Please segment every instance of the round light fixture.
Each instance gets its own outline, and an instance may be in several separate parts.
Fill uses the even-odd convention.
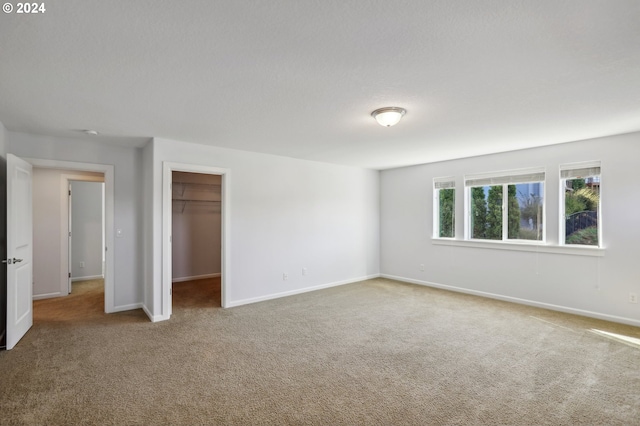
[[[99,132],[95,130],[84,130],[84,133],[90,135],[95,136],[99,134]]]
[[[398,123],[403,116],[405,115],[406,111],[405,109],[398,107],[384,107],[376,110],[371,113],[372,117],[374,117],[379,124],[383,126],[388,127],[392,126]]]

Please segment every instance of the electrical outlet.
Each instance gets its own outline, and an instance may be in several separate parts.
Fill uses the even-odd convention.
[[[85,266],[85,262],[83,261],[81,262],[80,263],[80,268],[84,268]]]
[[[629,303],[638,303],[638,297],[636,293],[629,293]]]
[[[306,267],[303,267],[302,270],[302,275],[305,276],[308,274],[308,271]]]
[[[420,271],[425,271],[425,267],[424,264],[420,264]]]
[[[284,281],[288,280],[288,273],[284,272],[283,275],[283,279]]]

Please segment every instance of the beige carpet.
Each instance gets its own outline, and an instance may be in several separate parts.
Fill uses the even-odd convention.
[[[96,309],[89,290],[85,307],[79,291],[73,308],[64,299],[41,301],[35,306],[35,326],[13,350],[0,352],[0,424],[130,424],[151,425],[179,424],[408,425],[463,425],[498,424],[521,425],[640,425],[640,347],[636,343],[598,334],[593,329],[638,339],[640,332],[637,328],[380,279],[224,310],[219,307],[219,292],[210,282],[202,289],[182,287],[188,295],[187,301],[174,300],[174,316],[168,322],[150,323],[141,310],[107,315]],[[69,309],[86,309],[83,315],[61,315]]]

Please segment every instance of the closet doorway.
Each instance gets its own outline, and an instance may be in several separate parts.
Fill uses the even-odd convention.
[[[219,184],[219,202],[214,203],[208,208],[213,209],[213,204],[219,204],[215,208],[219,211],[220,221],[220,240],[217,244],[220,248],[219,254],[220,264],[220,293],[219,306],[225,307],[229,306],[228,297],[228,291],[231,280],[230,273],[230,240],[229,236],[230,222],[230,170],[223,168],[189,164],[169,162],[165,161],[162,167],[162,240],[163,244],[162,257],[162,278],[160,287],[153,287],[160,290],[161,314],[154,317],[154,321],[167,320],[171,318],[173,305],[173,251],[173,215],[183,214],[182,209],[184,204],[185,213],[191,206],[187,204],[188,197],[186,189],[183,195],[180,183],[176,178],[175,191],[180,191],[182,199],[174,201],[174,193],[173,172],[185,172],[195,174],[213,175],[219,177]],[[175,286],[180,286],[181,282],[176,282]],[[194,205],[200,201],[189,202]],[[212,263],[217,261],[210,257]],[[198,274],[198,272],[190,272],[190,274]],[[182,273],[174,275],[178,278]],[[216,272],[206,272],[212,274]],[[212,197],[210,200],[215,201]]]
[[[222,175],[177,171],[172,171],[171,200],[171,252],[172,310],[216,307],[221,307],[222,245]]]

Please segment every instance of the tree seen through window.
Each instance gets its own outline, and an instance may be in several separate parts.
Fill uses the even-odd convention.
[[[470,221],[472,238],[477,239],[500,240],[506,239],[521,240],[543,240],[543,182],[529,182],[518,184],[471,187],[471,214]],[[503,235],[503,225],[507,226],[507,234]],[[503,201],[506,194],[506,205]]]

